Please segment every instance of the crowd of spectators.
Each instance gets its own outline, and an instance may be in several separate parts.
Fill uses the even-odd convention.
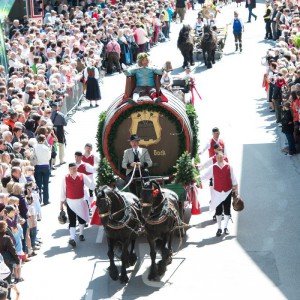
[[[270,19],[272,31],[272,36],[275,41],[275,46],[269,49],[263,62],[267,67],[264,85],[268,94],[268,99],[270,111],[276,114],[276,123],[282,128],[282,132],[286,135],[288,147],[282,149],[288,156],[292,156],[296,154],[297,148],[300,144],[299,118],[300,106],[300,26],[300,18],[298,6],[291,1],[287,2],[277,2],[271,7],[267,2],[267,11],[270,12]]]
[[[42,220],[42,206],[50,204],[48,187],[51,171],[64,163],[64,145],[63,128],[66,124],[64,115],[58,112],[69,90],[80,81],[84,84],[85,80],[84,75],[86,68],[93,66],[110,74],[122,70],[122,65],[135,64],[138,53],[148,51],[158,43],[168,40],[175,4],[171,1],[144,1],[116,3],[106,3],[102,0],[95,2],[91,0],[78,2],[62,0],[52,5],[53,1],[46,2],[44,6],[44,15],[41,21],[29,19],[26,15],[22,20],[13,20],[6,34],[5,43],[8,61],[8,74],[4,66],[0,66],[0,181],[0,228],[0,239],[4,240],[7,235],[11,237],[9,244],[0,243],[0,251],[3,255],[10,251],[13,262],[5,261],[12,273],[7,281],[16,283],[22,280],[21,273],[21,264],[37,254],[41,240],[37,236],[38,223]],[[59,151],[59,165],[54,161]]]

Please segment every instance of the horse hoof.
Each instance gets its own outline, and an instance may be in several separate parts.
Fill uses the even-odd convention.
[[[157,268],[156,264],[152,265],[151,264],[150,271],[148,276],[148,280],[152,281],[151,280],[155,281],[158,280],[158,275]]]
[[[118,269],[115,267],[109,267],[108,269],[110,277],[111,277],[111,279],[115,281],[118,280],[119,276]]]
[[[158,272],[159,276],[163,276],[165,274],[166,270],[166,266],[165,262],[163,262],[162,260],[158,262]]]
[[[120,278],[119,277],[121,283],[126,283],[124,284],[128,283],[129,279],[127,275],[128,274],[124,275],[121,275]]]
[[[157,274],[155,274],[149,273],[148,278],[149,281],[158,281],[158,277]]]
[[[137,255],[135,253],[131,253],[133,254],[130,254],[129,260],[130,266],[136,265],[135,264],[137,261]]]

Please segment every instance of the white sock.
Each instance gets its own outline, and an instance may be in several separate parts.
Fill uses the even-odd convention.
[[[82,235],[83,235],[84,226],[86,225],[83,224],[79,224],[79,234]]]
[[[222,215],[219,216],[219,215],[216,216],[218,227],[218,229],[221,229]]]
[[[76,231],[76,227],[70,227],[69,230],[70,234],[70,238],[74,240],[75,240]]]
[[[210,192],[211,198],[212,200],[213,187],[213,186],[208,187],[210,188]]]
[[[133,100],[137,101],[139,98],[139,93],[134,93],[133,96]]]
[[[230,216],[228,215],[224,215],[224,228],[227,228],[229,219],[230,219]]]

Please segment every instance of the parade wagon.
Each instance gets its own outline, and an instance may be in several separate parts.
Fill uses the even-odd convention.
[[[186,197],[186,189],[182,183],[174,183],[176,171],[175,167],[180,157],[185,153],[189,153],[191,159],[196,158],[198,151],[198,123],[196,111],[192,104],[186,104],[173,93],[167,90],[163,90],[163,97],[168,101],[157,104],[148,96],[143,96],[138,99],[137,105],[133,105],[124,100],[124,94],[113,101],[107,110],[100,115],[97,135],[98,143],[98,149],[102,158],[108,162],[107,164],[111,170],[118,178],[116,185],[121,190],[125,185],[125,169],[121,167],[124,152],[129,146],[128,137],[134,134],[138,135],[140,139],[140,146],[148,149],[153,165],[150,169],[150,179],[156,179],[163,187],[173,190],[178,196],[182,208]],[[126,83],[125,94],[130,95],[135,87],[131,86],[135,79],[129,76]],[[158,75],[154,82],[159,82],[160,76]],[[105,172],[104,168],[100,168],[101,172]],[[102,185],[101,179],[102,173],[99,184]]]
[[[217,49],[215,53],[215,57],[218,61],[219,60],[222,58],[223,54],[223,49],[224,49],[227,36],[227,27],[217,27],[215,31],[217,35]],[[196,57],[197,60],[200,60],[202,52],[201,47],[201,43],[202,35],[198,35],[198,34],[194,36],[194,53]]]

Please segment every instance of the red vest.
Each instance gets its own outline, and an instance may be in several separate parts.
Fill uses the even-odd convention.
[[[77,171],[80,173],[84,173],[82,174],[88,175],[93,174],[86,171],[86,164],[85,163],[81,163],[77,169]]]
[[[65,178],[66,182],[66,198],[71,199],[79,199],[84,197],[84,181],[83,174],[81,174],[79,173],[75,179],[75,181],[69,173]]]
[[[214,165],[217,161],[216,156],[216,154],[212,157],[213,163]],[[228,159],[227,156],[224,156],[224,160],[228,163]]]
[[[214,148],[213,148],[216,143],[217,142],[213,139],[211,139],[210,148],[208,149],[209,153],[209,157],[211,157],[215,155]],[[224,143],[222,139],[219,139],[218,142],[223,149],[224,152],[225,147]]]
[[[87,157],[83,155],[82,157],[82,161],[91,165],[94,166],[94,155],[90,155],[87,159]]]
[[[221,191],[227,192],[232,189],[232,183],[231,176],[230,167],[227,163],[222,169],[218,166],[216,165],[213,166],[213,175],[214,185],[214,189],[219,192],[223,192]]]

